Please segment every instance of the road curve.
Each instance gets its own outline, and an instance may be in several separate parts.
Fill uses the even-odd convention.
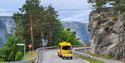
[[[68,59],[63,59],[57,56],[57,50],[55,49],[51,50],[44,50],[40,51],[39,56],[39,58],[37,59],[39,59],[37,63],[89,63],[87,61],[82,59],[73,57],[73,59],[72,60]]]

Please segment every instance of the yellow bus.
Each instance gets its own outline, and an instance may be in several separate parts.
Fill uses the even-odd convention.
[[[68,58],[72,59],[73,56],[72,51],[72,47],[71,43],[65,42],[61,42],[60,44],[59,42],[59,47],[57,52],[59,57],[62,57],[64,60],[64,58]]]

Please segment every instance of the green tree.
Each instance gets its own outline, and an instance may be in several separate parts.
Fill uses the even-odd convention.
[[[63,31],[63,27],[61,23],[57,17],[58,17],[57,13],[51,5],[50,5],[46,8],[47,10],[45,12],[45,24],[47,24],[42,26],[46,28],[42,29],[45,31],[44,34],[44,36],[47,36],[49,44],[47,45],[53,45],[57,43],[55,42],[59,42],[59,40],[60,36],[59,36],[62,31]]]
[[[16,44],[20,41],[20,38],[17,37],[13,35],[12,37],[11,35],[8,39],[8,41],[4,46],[4,47],[0,49],[0,58],[4,59],[2,60],[4,61],[8,61],[6,62],[11,61],[15,61],[17,51],[19,50],[15,48],[17,48]],[[23,56],[22,55],[22,57],[23,57]]]
[[[81,45],[81,42],[77,39],[76,34],[76,32],[73,32],[69,30],[71,29],[67,29],[63,30],[63,32],[61,34],[61,42],[65,41],[68,42],[69,42],[73,45]],[[58,41],[58,43],[57,46],[59,43]]]
[[[41,30],[42,32],[41,28],[42,30],[41,26],[42,28],[41,24],[43,23],[42,20],[43,22],[44,13],[44,9],[41,5],[40,7],[40,0],[26,0],[26,1],[22,8],[19,9],[21,10],[23,15],[25,15],[23,17],[25,16],[27,18],[24,18],[24,22],[25,21],[27,22],[25,24],[29,26],[26,26],[26,27],[28,31],[26,32],[30,34],[27,35],[29,36],[28,41],[28,42],[32,42],[33,48],[37,48],[41,46],[39,45],[41,41],[40,42],[41,38]],[[33,31],[32,32],[33,38],[33,42],[32,39],[29,37],[31,36],[30,32],[31,34],[30,28],[31,25],[32,27]],[[31,24],[30,26],[30,22],[32,19],[32,26]],[[26,14],[23,14],[24,13]]]
[[[115,12],[119,13],[117,12],[124,13],[125,11],[124,12],[125,8],[125,1],[123,0],[88,0],[89,3],[96,3],[96,4],[92,6],[96,9],[100,8],[104,8],[108,7],[103,5],[106,5],[108,3],[113,6],[114,10],[114,12]]]
[[[2,48],[0,50],[0,60],[5,61],[11,61],[20,60],[23,55],[20,52],[16,45],[18,43],[25,43],[27,46],[30,42],[31,43],[30,32],[30,20],[32,20],[33,36],[33,41],[34,43],[32,44],[34,47],[35,48],[39,48],[41,43],[41,38],[45,37],[49,40],[49,44],[51,45],[55,45],[57,43],[55,42],[60,42],[60,37],[63,30],[63,25],[62,27],[61,23],[57,17],[58,17],[57,13],[51,5],[46,8],[45,8],[42,6],[40,6],[40,0],[26,0],[25,4],[19,9],[21,12],[18,12],[13,14],[13,18],[16,24],[15,26],[16,26],[15,30],[16,30],[14,34],[13,35],[9,37],[7,44]],[[29,18],[30,17],[32,18]]]
[[[22,34],[24,35],[20,37],[26,38],[25,39],[25,43],[28,44],[30,41],[31,43],[30,32],[30,20],[32,20],[33,38],[33,45],[35,49],[39,47],[41,47],[41,45],[39,45],[43,42],[41,42],[41,38],[47,38],[49,42],[49,44],[54,45],[58,40],[60,32],[64,29],[63,28],[58,18],[56,17],[58,17],[57,13],[51,5],[49,5],[49,6],[45,8],[42,6],[40,6],[40,0],[26,0],[26,1],[22,8],[20,8],[21,13],[18,13],[14,14],[13,18],[14,17],[17,25],[18,23],[19,25],[19,21],[22,21],[18,28],[22,26],[22,30],[24,28],[23,32],[24,32],[26,33],[21,33]],[[16,19],[17,17],[19,18],[20,16],[20,19]],[[17,33],[19,33],[21,32],[18,32],[18,30]],[[32,18],[29,18],[30,17]]]

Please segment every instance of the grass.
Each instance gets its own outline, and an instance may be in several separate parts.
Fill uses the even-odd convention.
[[[98,55],[100,54],[96,55],[98,54],[92,54],[94,53],[86,52],[88,53],[92,56],[99,57],[107,59],[112,59],[114,57],[111,55]]]
[[[77,55],[74,56],[77,57],[78,57],[88,61],[91,63],[105,63],[102,61],[98,60],[86,57]]]
[[[32,60],[36,55],[36,51],[30,51],[26,53],[26,55],[21,59],[24,60]]]
[[[0,58],[0,63],[3,63],[4,61],[4,59],[2,58]]]

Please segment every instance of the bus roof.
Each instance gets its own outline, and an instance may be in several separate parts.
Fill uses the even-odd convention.
[[[71,46],[71,43],[67,42],[62,42],[60,43],[59,44],[59,45],[64,46]]]

